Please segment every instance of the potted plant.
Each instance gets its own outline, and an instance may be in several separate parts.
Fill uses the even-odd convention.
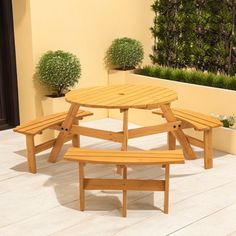
[[[56,51],[49,51],[42,55],[37,66],[37,77],[41,83],[48,87],[52,92],[51,97],[59,97],[63,96],[67,92],[69,88],[74,86],[78,81],[80,77],[81,73],[81,67],[79,59],[71,53],[62,51],[61,49]]]
[[[137,40],[125,37],[121,38],[114,39],[111,45],[107,50],[105,59],[107,64],[109,68],[124,70],[128,70],[133,69],[142,62],[144,55],[143,47],[141,43]]]
[[[81,67],[79,59],[73,54],[69,52],[67,52],[60,50],[55,51],[49,51],[42,55],[37,65],[36,70],[36,78],[45,86],[51,91],[51,94],[46,96],[48,97],[42,101],[43,105],[43,111],[44,115],[55,113],[60,111],[64,111],[68,109],[68,105],[65,101],[63,97],[66,92],[77,83],[81,75]]]
[[[110,70],[109,71],[109,82],[117,84],[122,83],[125,77],[126,73],[125,71],[135,69],[142,61],[144,57],[144,52],[142,44],[138,41],[134,39],[126,37],[122,37],[124,38],[118,38],[112,41],[111,45],[110,46],[106,52],[105,58],[105,62],[107,66]]]

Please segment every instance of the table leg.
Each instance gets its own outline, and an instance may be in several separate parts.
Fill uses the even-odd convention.
[[[123,113],[123,140],[121,150],[123,151],[127,151],[128,147],[128,109],[122,111]]]
[[[121,151],[127,151],[128,147],[128,109],[124,109],[126,110],[121,110],[122,113],[123,111],[123,140],[121,148]],[[121,175],[122,173],[122,169],[125,167],[118,165],[117,166],[117,173]]]
[[[193,151],[186,137],[181,128],[179,129],[173,132],[173,133],[178,140],[181,145],[183,149],[183,151],[187,159],[196,159],[196,155]],[[169,105],[161,105],[160,107],[162,111],[164,116],[168,122],[172,122],[177,120],[176,119],[173,114],[171,110]]]
[[[49,158],[49,162],[55,162],[58,156],[65,141],[70,131],[72,125],[74,121],[76,115],[79,109],[79,105],[77,104],[72,104],[69,110],[66,118],[61,127],[61,130],[51,151]]]

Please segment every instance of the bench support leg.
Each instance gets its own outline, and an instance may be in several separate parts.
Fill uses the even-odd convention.
[[[122,212],[122,216],[125,217],[127,216],[127,190],[123,190],[123,203]],[[125,165],[123,168],[123,179],[127,179],[127,168]]]
[[[85,197],[84,182],[84,163],[79,163],[79,178],[80,194],[80,211],[84,211],[85,207]]]
[[[167,214],[168,214],[169,202],[169,179],[170,175],[169,177],[170,169],[169,164],[166,164],[165,167],[165,183],[164,198],[164,213]]]
[[[168,145],[168,149],[171,150],[175,150],[176,148],[176,139],[172,132],[168,132],[167,141]]]
[[[78,134],[74,134],[72,138],[72,143],[73,147],[78,147],[79,149],[80,145],[80,135]],[[76,119],[73,123],[73,124],[78,125],[79,125],[79,121],[77,120]]]
[[[204,167],[205,169],[209,169],[213,167],[213,158],[212,141],[212,129],[209,130],[205,131],[204,132]]]
[[[175,136],[178,140],[182,147],[185,155],[187,159],[193,160],[191,159],[196,159],[196,155],[193,151],[186,137],[181,128],[173,132]],[[160,106],[163,113],[163,115],[166,119],[166,120],[170,122],[174,121],[178,121],[177,120],[174,116],[174,115],[171,110],[169,105],[162,105]]]
[[[76,114],[77,113],[79,109],[79,105],[75,104],[72,104],[70,108],[66,118],[61,127],[62,129],[56,139],[55,145],[51,151],[48,162],[56,162],[56,160],[66,139],[67,138],[70,131],[72,125],[74,121]]]
[[[35,153],[34,136],[32,135],[26,135],[26,140],[27,152],[28,166],[29,172],[34,173],[36,173],[36,164]]]

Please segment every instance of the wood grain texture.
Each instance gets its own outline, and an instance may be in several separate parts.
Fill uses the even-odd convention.
[[[173,133],[178,140],[181,145],[183,149],[183,151],[187,159],[196,159],[196,155],[193,151],[185,135],[182,130],[183,129],[179,129],[175,131],[173,131]],[[169,104],[167,105],[162,105],[160,106],[163,114],[165,118],[168,122],[172,122],[177,121],[177,119],[174,115],[171,109]]]
[[[140,85],[127,84],[123,85],[117,85],[100,87],[96,87],[84,89],[80,89],[72,91],[66,94],[66,101],[72,103],[76,103],[82,106],[88,107],[103,108],[117,108],[121,109],[136,108],[148,109],[152,108],[159,107],[159,104],[164,104],[169,103],[177,99],[177,95],[175,91],[165,88],[154,86],[144,85]]]
[[[83,211],[84,209],[84,200],[85,202],[84,190],[122,190],[123,205],[122,208],[122,216],[125,217],[127,216],[127,190],[146,191],[164,191],[164,213],[168,214],[169,196],[169,180],[170,176],[169,167],[170,164],[176,164],[183,163],[184,161],[183,153],[179,150],[151,152],[151,159],[149,155],[148,155],[150,151],[138,151],[134,152],[122,151],[109,151],[81,149],[72,147],[65,154],[64,158],[68,160],[78,162],[79,164],[80,197],[80,210]],[[152,180],[148,179],[144,180],[136,179],[127,179],[127,169],[126,164],[165,164],[165,180]],[[89,178],[84,178],[84,170],[83,165],[86,163],[109,164],[122,165],[122,179],[111,179]],[[165,158],[161,157],[164,152]],[[144,158],[140,158],[141,155]],[[114,153],[115,156],[111,155]]]
[[[202,131],[203,133],[203,140],[186,135],[186,137],[189,143],[195,146],[200,147],[204,149],[204,169],[208,169],[213,167],[213,158],[212,137],[212,129],[218,127],[222,126],[222,122],[219,121],[219,120],[208,115],[188,110],[182,109],[171,109],[176,119],[182,121],[181,129],[189,128],[193,128],[198,131]],[[161,111],[155,111],[152,113],[164,116],[164,113]]]
[[[55,125],[61,124],[65,119],[67,115],[67,112],[62,112],[58,113],[42,117],[36,119],[25,123],[20,125],[13,129],[13,131],[24,134],[39,134],[44,130],[48,128],[52,127]],[[79,119],[84,117],[93,115],[94,114],[88,111],[79,110],[74,118]]]
[[[156,151],[119,151],[97,150],[81,149],[72,147],[65,153],[64,159],[72,161],[76,161],[93,163],[116,164],[126,165],[127,164],[141,164],[139,165],[148,164],[166,164],[164,163],[180,164],[184,163],[184,159],[182,150],[178,150]]]
[[[205,130],[209,130],[210,128],[214,128],[222,126],[222,124],[219,120],[208,115],[184,109],[173,109],[174,108],[171,109],[175,117],[179,120],[186,122],[188,125],[196,130],[202,131]],[[153,114],[163,115],[163,112],[159,111],[154,111]]]
[[[56,139],[55,144],[52,149],[48,160],[50,162],[56,162],[58,156],[64,143],[66,139],[70,133],[70,131],[77,113],[79,109],[79,105],[75,104],[72,104],[69,110],[63,123],[62,122],[61,130],[57,138]]]

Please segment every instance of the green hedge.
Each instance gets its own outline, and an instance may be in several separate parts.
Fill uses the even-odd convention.
[[[137,74],[154,77],[164,79],[183,82],[186,83],[196,84],[206,86],[221,88],[232,90],[236,90],[236,76],[231,76],[233,77],[222,75],[217,75],[213,73],[205,73],[198,71],[192,71],[179,69],[169,68],[171,67],[151,66],[145,66],[144,68],[136,70],[135,74]]]
[[[236,0],[155,0],[151,8],[155,12],[154,24],[151,30],[154,39],[153,52],[151,58],[154,65],[169,66],[175,68],[195,68],[198,70],[231,75],[236,75]]]

